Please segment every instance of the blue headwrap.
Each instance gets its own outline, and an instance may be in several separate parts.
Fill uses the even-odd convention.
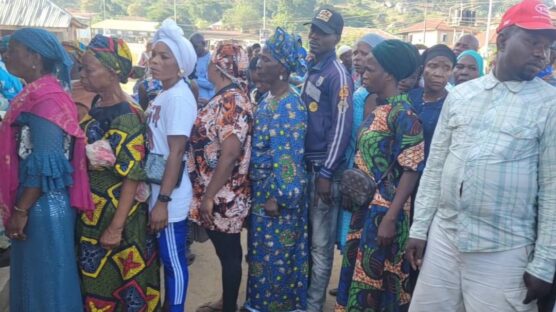
[[[24,45],[31,50],[45,58],[54,61],[56,73],[63,86],[69,89],[70,85],[70,72],[73,62],[57,38],[52,34],[46,30],[35,28],[23,28],[13,33],[10,40],[15,40]]]
[[[368,45],[372,48],[373,48],[385,40],[384,38],[378,35],[373,33],[369,33],[360,38],[358,42],[356,43],[364,43]]]
[[[479,54],[479,53],[473,50],[465,50],[467,51],[463,51],[457,58],[458,63],[462,58],[466,56],[470,56],[474,58],[477,64],[477,69],[479,73],[479,77],[483,76],[484,74],[484,63],[483,59]]]
[[[291,73],[296,73],[298,76],[303,77],[307,71],[307,68],[305,60],[303,56],[302,48],[298,41],[294,36],[289,34],[281,28],[279,26],[273,35],[266,42],[265,47],[269,49],[273,57],[278,61]]]
[[[536,76],[542,79],[544,79],[552,75],[553,73],[553,68],[551,64],[548,64],[544,69],[539,72]]]

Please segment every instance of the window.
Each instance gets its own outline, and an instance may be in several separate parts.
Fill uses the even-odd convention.
[[[448,39],[448,34],[444,33],[442,33],[441,36],[441,42],[443,43],[447,43]]]

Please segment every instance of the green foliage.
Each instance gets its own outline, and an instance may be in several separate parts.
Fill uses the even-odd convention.
[[[460,7],[460,3],[468,7],[474,7],[476,11],[477,26],[485,27],[488,8],[488,0],[339,0],[266,0],[267,29],[280,25],[290,31],[301,31],[307,29],[302,23],[310,20],[316,8],[325,5],[336,7],[343,14],[346,26],[357,27],[375,27],[391,32],[395,32],[412,24],[423,20],[425,16],[425,5],[427,9],[427,16],[448,18],[450,12]],[[178,23],[190,27],[204,28],[213,23],[222,20],[227,27],[249,31],[254,31],[262,28],[263,10],[263,0],[176,0]],[[133,16],[141,16],[158,21],[174,15],[174,0],[51,0],[62,7],[78,7],[89,12],[100,12],[96,19],[102,19],[102,2],[106,1],[106,18],[128,15]],[[515,4],[518,0],[493,0],[493,18],[499,17],[510,5]]]
[[[262,19],[254,7],[245,2],[240,2],[231,8],[225,11],[223,15],[223,23],[232,27],[242,30],[252,29],[261,27]]]

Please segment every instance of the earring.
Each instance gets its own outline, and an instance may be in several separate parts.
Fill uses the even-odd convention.
[[[179,70],[178,76],[181,77],[185,77],[185,70],[181,68]]]
[[[283,81],[284,79],[282,74],[281,76],[280,74],[279,79]]]

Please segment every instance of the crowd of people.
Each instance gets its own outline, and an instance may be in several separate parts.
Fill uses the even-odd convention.
[[[556,33],[545,5],[537,0],[524,0],[506,11],[497,30],[497,53],[488,74],[475,36],[462,35],[453,48],[440,44],[421,51],[409,43],[368,33],[351,46],[338,47],[345,24],[341,14],[332,8],[319,8],[309,24],[308,51],[303,48],[301,38],[278,27],[266,42],[245,48],[235,41],[220,41],[211,54],[201,32],[186,39],[182,30],[171,18],[163,22],[140,61],[146,72],[140,74],[123,39],[98,34],[87,44],[60,41],[43,29],[23,28],[0,40],[0,50],[5,67],[0,66],[1,106],[8,109],[0,124],[0,202],[7,240],[0,239],[0,249],[10,248],[10,311],[185,311],[191,260],[192,228],[200,229],[211,241],[221,266],[222,296],[197,308],[198,312],[263,312],[324,311],[336,247],[343,253],[338,287],[328,292],[336,297],[335,311],[552,311],[556,297],[556,90],[552,73]],[[238,305],[244,258],[248,265],[246,298]],[[131,96],[121,87],[131,77],[139,78]],[[241,231],[247,230],[247,251],[242,250]]]

